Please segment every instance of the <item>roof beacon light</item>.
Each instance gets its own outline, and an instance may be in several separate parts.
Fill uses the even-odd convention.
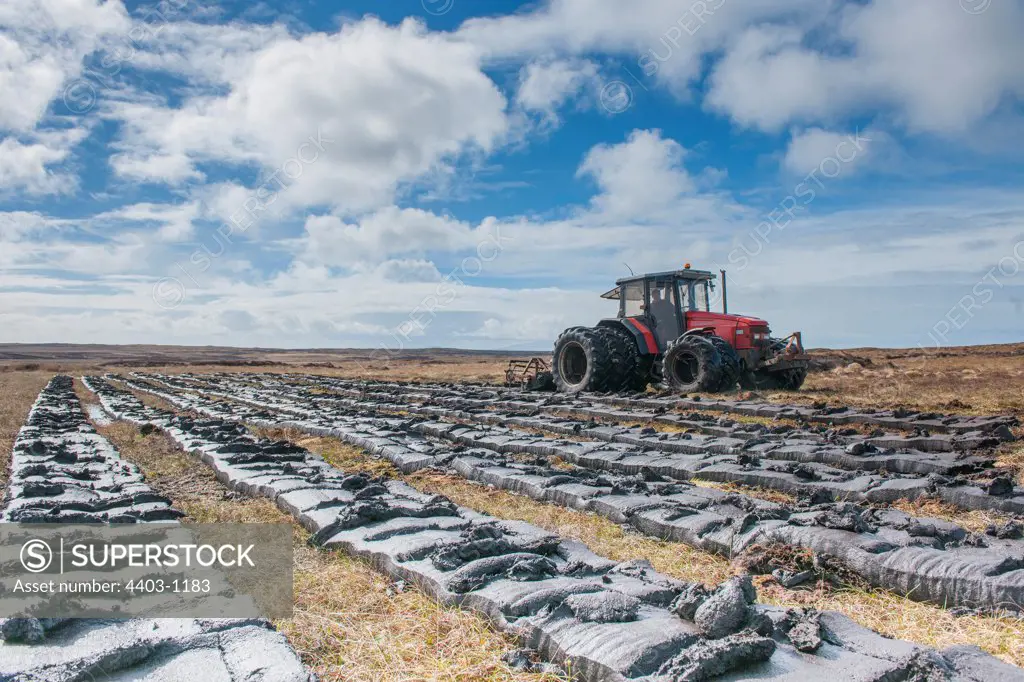
[[[687,262],[687,263],[684,264],[684,269],[690,269],[691,265],[691,264]]]

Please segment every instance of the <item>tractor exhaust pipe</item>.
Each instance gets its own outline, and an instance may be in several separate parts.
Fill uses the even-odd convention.
[[[722,296],[722,310],[723,314],[728,314],[727,295],[727,285],[726,272],[724,269],[720,271],[721,278]]]

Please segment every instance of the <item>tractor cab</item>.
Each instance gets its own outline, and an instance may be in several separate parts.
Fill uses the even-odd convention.
[[[688,264],[683,270],[655,273],[619,279],[614,289],[602,294],[602,298],[620,301],[618,318],[640,322],[650,330],[659,348],[663,348],[693,326],[688,322],[711,315],[710,306],[716,276],[709,271],[691,270]],[[690,313],[704,313],[705,315],[694,315]]]

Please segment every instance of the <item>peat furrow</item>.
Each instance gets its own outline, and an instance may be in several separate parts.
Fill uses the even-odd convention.
[[[892,509],[869,509],[850,503],[810,503],[791,508],[735,493],[726,493],[670,480],[648,468],[633,476],[577,471],[571,473],[552,468],[547,459],[557,455],[567,462],[592,455],[585,444],[511,434],[504,438],[456,424],[391,418],[373,419],[349,410],[330,410],[321,405],[286,404],[252,387],[240,388],[234,405],[210,401],[197,392],[179,394],[176,398],[200,410],[210,410],[226,418],[280,426],[292,426],[309,433],[333,436],[381,455],[407,471],[432,466],[449,466],[460,475],[537,499],[601,515],[617,523],[627,523],[648,535],[686,543],[697,548],[733,557],[756,544],[777,542],[794,547],[806,547],[816,554],[834,556],[872,584],[915,599],[949,606],[1020,612],[1024,599],[1024,545],[1019,524],[991,529],[989,536],[970,533],[954,524],[936,519],[916,518]],[[517,463],[501,454],[533,454],[541,459],[531,463]],[[428,436],[472,447],[464,452],[421,437]]]
[[[5,504],[0,516],[2,522],[86,522],[95,523],[175,520],[183,515],[166,498],[155,493],[145,482],[138,468],[121,459],[116,449],[92,428],[73,390],[72,378],[57,375],[39,395],[17,437],[11,455],[11,472]]]
[[[982,430],[959,433],[933,433],[918,428],[912,436],[878,429],[867,435],[852,429],[841,429],[830,423],[806,424],[799,426],[780,424],[770,427],[763,424],[736,422],[725,417],[694,410],[685,415],[662,408],[618,407],[571,395],[527,392],[505,395],[494,391],[472,386],[425,391],[416,385],[385,384],[307,375],[302,378],[302,383],[341,392],[359,391],[368,394],[377,393],[403,396],[407,400],[458,407],[462,409],[482,408],[529,414],[546,413],[555,415],[622,422],[650,422],[688,429],[714,436],[747,440],[792,440],[857,447],[861,445],[873,448],[928,452],[960,452],[994,447],[1004,440]],[[198,377],[185,375],[186,379],[199,381]]]
[[[919,476],[847,471],[820,464],[768,458],[755,452],[744,452],[734,455],[696,455],[670,451],[658,445],[572,441],[530,434],[498,426],[463,425],[446,421],[429,421],[416,426],[424,433],[473,446],[490,448],[508,454],[529,454],[560,459],[584,467],[627,474],[648,473],[683,481],[693,479],[732,483],[775,490],[814,500],[838,500],[871,503],[891,503],[898,500],[934,496],[963,508],[995,510],[1024,515],[1024,488],[1014,485],[1001,475],[984,483],[936,475]],[[446,415],[449,420],[458,419],[452,415]]]
[[[560,458],[580,466],[628,474],[647,472],[680,480],[698,479],[766,488],[812,499],[883,503],[932,495],[960,507],[1024,514],[1024,486],[1017,486],[1007,474],[984,472],[985,460],[968,457],[960,460],[937,453],[918,453],[922,468],[926,462],[947,473],[903,474],[868,467],[850,471],[817,460],[863,459],[879,465],[893,459],[910,468],[913,456],[793,443],[784,444],[702,437],[684,433],[663,433],[551,418],[504,415],[490,410],[472,412],[438,406],[388,402],[331,395],[317,395],[301,389],[273,390],[223,381],[217,389],[202,389],[165,377],[147,376],[177,391],[203,390],[209,395],[242,400],[284,411],[316,411],[340,415],[346,412],[381,413],[405,412],[453,421],[467,421],[487,426],[455,428],[448,422],[421,425],[427,434],[512,454],[520,453]],[[518,432],[503,425],[559,432],[572,438],[589,437],[602,442],[562,440]],[[969,476],[962,474],[967,471],[979,472]],[[160,392],[152,383],[145,384]],[[182,396],[165,392],[160,395]]]
[[[477,610],[548,659],[567,665],[582,680],[669,682],[718,678],[725,680],[906,680],[922,675],[943,675],[950,680],[1024,680],[1024,672],[970,647],[955,647],[941,652],[882,637],[840,615],[757,605],[749,578],[735,578],[713,590],[661,576],[642,561],[616,563],[596,556],[579,543],[565,540],[523,522],[503,521],[459,507],[442,496],[423,494],[402,482],[344,474],[309,452],[251,436],[240,424],[217,419],[194,420],[151,408],[100,380],[88,382],[103,398],[103,405],[117,416],[161,425],[177,442],[215,469],[228,486],[245,493],[266,495],[299,520],[324,545],[363,558],[390,576],[412,582],[442,602]],[[382,455],[389,438],[381,434],[375,450]]]
[[[1012,429],[1020,425],[1018,419],[1011,415],[976,416],[914,411],[903,408],[890,409],[858,408],[847,406],[829,406],[823,403],[811,405],[783,404],[757,400],[733,400],[721,398],[689,397],[664,392],[635,394],[577,394],[577,398],[602,404],[644,408],[665,411],[675,410],[723,412],[772,419],[776,418],[832,425],[865,424],[908,431],[922,430],[953,434],[993,436],[1002,440],[1014,440]],[[365,382],[382,387],[409,386],[421,391],[435,393],[466,390],[488,391],[499,397],[535,397],[538,393],[516,389],[476,386],[468,384],[428,384],[409,382]],[[317,380],[325,378],[317,375],[306,375]]]
[[[284,638],[267,620],[212,618],[149,618],[113,619],[32,617],[28,606],[24,617],[0,619],[0,681],[21,681],[180,680],[278,682],[316,682]],[[183,516],[167,499],[151,491],[138,468],[120,458],[118,451],[92,428],[73,389],[72,378],[57,375],[39,395],[13,447],[10,485],[0,517],[4,522],[88,523],[136,523],[173,521]],[[182,596],[146,596],[156,615],[173,599],[180,610]],[[82,575],[79,579],[90,580],[94,575]]]
[[[915,411],[903,408],[892,409],[860,408],[845,406],[778,404],[764,401],[682,397],[669,394],[648,397],[606,396],[587,396],[595,401],[612,405],[635,406],[659,409],[713,411],[768,418],[785,418],[814,423],[842,425],[847,424],[865,424],[910,431],[922,430],[967,435],[975,433],[994,436],[1002,440],[1014,440],[1012,429],[1020,425],[1018,419],[1011,415],[997,415],[977,416]]]
[[[631,422],[657,422],[655,413],[592,409],[558,404],[525,404],[507,401],[486,401],[453,397],[437,397],[401,391],[383,392],[333,386],[331,390],[341,396],[377,402],[410,403],[422,414],[446,414],[444,408],[482,423],[515,425],[563,434],[692,454],[737,454],[743,452],[775,459],[826,464],[848,470],[888,471],[897,473],[954,475],[976,472],[993,465],[994,456],[969,455],[965,452],[939,448],[919,449],[909,443],[928,442],[927,437],[911,438],[892,434],[887,438],[874,438],[857,434],[845,434],[834,430],[818,433],[781,426],[772,428],[757,424],[744,424],[700,414],[708,421],[685,419],[678,415],[661,415],[675,426],[707,432],[708,436],[686,432],[659,432],[650,427],[597,424],[594,419]],[[995,445],[995,440],[990,438],[986,445]]]
[[[733,483],[776,490],[801,497],[888,504],[901,499],[935,496],[966,509],[986,509],[1024,515],[1024,489],[1003,473],[988,474],[977,462],[948,462],[945,468],[929,457],[930,464],[944,473],[892,473],[883,465],[888,461],[899,460],[909,468],[911,461],[898,454],[844,452],[850,466],[860,458],[875,466],[848,469],[820,462],[821,458],[836,463],[841,456],[828,447],[792,443],[784,445],[750,442],[730,450],[694,448],[687,433],[659,433],[649,430],[595,425],[568,419],[554,424],[550,419],[464,412],[447,408],[400,405],[391,408],[446,420],[444,428],[454,420],[486,425],[448,434],[468,444],[495,447],[504,452],[521,452],[561,458],[582,466],[626,473],[650,472],[680,480],[693,479]],[[568,435],[569,441],[522,433],[525,428]],[[348,405],[368,409],[377,403],[354,401]],[[599,442],[577,441],[582,436]]]
[[[403,473],[407,474],[438,464],[448,451],[447,447],[428,442],[425,438],[417,436],[409,443],[398,445],[392,442],[392,438],[401,438],[409,434],[401,428],[409,422],[405,417],[374,416],[369,417],[348,411],[344,417],[340,417],[332,411],[319,416],[304,408],[269,394],[249,398],[220,391],[202,392],[191,386],[190,393],[178,387],[170,391],[152,382],[163,380],[114,377],[130,388],[157,396],[184,410],[189,410],[215,418],[270,427],[291,426],[315,435],[338,436],[340,432],[337,427],[341,418],[346,424],[344,441],[384,457]],[[230,399],[230,403],[212,400],[210,396]]]

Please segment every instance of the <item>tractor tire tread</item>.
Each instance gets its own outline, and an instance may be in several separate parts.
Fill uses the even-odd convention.
[[[727,392],[734,389],[740,377],[741,371],[741,362],[739,356],[733,347],[722,337],[715,335],[707,337],[719,352],[722,358],[723,366],[722,380],[717,388],[717,392]]]
[[[619,370],[615,363],[613,352],[609,347],[608,338],[602,334],[598,334],[595,328],[583,327],[573,327],[564,331],[556,341],[552,361],[552,375],[558,391],[566,393],[576,393],[584,391],[605,392],[617,390]],[[566,345],[571,342],[578,344],[583,350],[586,357],[587,367],[582,380],[576,384],[569,383],[561,375],[561,354]]]
[[[702,392],[715,392],[721,384],[725,370],[721,354],[711,340],[699,335],[681,336],[671,342],[666,350],[661,361],[663,382],[670,390],[683,393]],[[696,357],[698,370],[692,381],[684,382],[671,370],[673,363],[681,353],[689,353]]]
[[[641,355],[635,340],[631,334],[620,326],[599,326],[598,330],[613,340],[617,358],[622,360],[621,382],[617,390],[626,390],[638,392],[645,391],[650,381],[650,369],[651,361],[649,357]]]

